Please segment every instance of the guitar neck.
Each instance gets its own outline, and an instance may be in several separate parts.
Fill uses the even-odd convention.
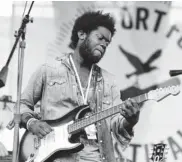
[[[120,105],[115,106],[99,112],[97,113],[92,114],[92,115],[85,118],[83,118],[77,121],[72,124],[71,123],[68,127],[68,133],[72,133],[71,134],[75,133],[81,129],[85,128],[86,127],[99,121],[109,117],[120,112],[120,108],[121,110],[123,106],[123,104],[118,104]],[[148,94],[147,93],[140,95],[132,98],[135,99],[137,103],[141,103],[147,100],[148,100]]]

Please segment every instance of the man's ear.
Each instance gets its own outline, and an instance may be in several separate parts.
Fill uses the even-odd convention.
[[[85,40],[85,39],[87,35],[86,33],[81,30],[79,31],[78,32],[78,38],[81,40]]]

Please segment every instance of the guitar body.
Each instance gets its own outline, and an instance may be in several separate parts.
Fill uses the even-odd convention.
[[[21,140],[20,145],[20,152],[19,156],[20,162],[49,162],[54,160],[55,158],[60,157],[67,154],[74,153],[78,152],[84,148],[84,145],[80,143],[75,143],[75,141],[79,141],[79,137],[80,131],[74,134],[70,134],[69,135],[67,126],[85,115],[85,113],[89,112],[90,108],[87,106],[82,106],[76,108],[65,115],[59,119],[55,120],[50,120],[46,121],[54,130],[54,131],[45,136],[43,139],[40,139],[35,135],[28,131],[26,131]]]

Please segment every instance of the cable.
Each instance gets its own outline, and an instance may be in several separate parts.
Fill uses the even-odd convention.
[[[27,1],[26,1],[24,9],[22,16],[23,19],[24,17],[24,16],[27,6]]]

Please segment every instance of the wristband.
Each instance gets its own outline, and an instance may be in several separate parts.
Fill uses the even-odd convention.
[[[22,127],[26,129],[28,129],[26,127],[26,123],[27,123],[29,119],[34,118],[33,114],[29,113],[23,113],[21,116],[21,123],[20,127]]]

